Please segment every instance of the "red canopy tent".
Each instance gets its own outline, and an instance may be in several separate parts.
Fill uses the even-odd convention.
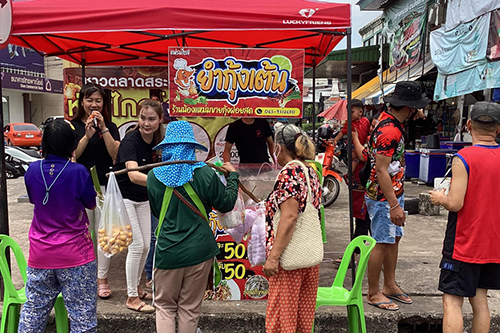
[[[127,66],[156,66],[167,65],[167,51],[169,46],[234,48],[265,48],[302,49],[306,51],[305,66],[313,68],[313,78],[316,66],[343,38],[347,36],[347,51],[348,103],[350,107],[351,85],[350,81],[351,59],[351,5],[307,0],[259,0],[245,1],[223,0],[206,1],[202,0],[183,1],[161,0],[93,0],[69,2],[65,0],[29,0],[13,2],[14,25],[11,43],[31,48],[46,56],[56,56],[82,65],[83,75],[86,66],[108,65]],[[0,220],[0,232],[4,226],[9,223]],[[313,79],[313,97],[315,94],[315,85]],[[0,212],[0,219],[6,215]]]
[[[265,0],[243,1],[226,0],[208,1],[176,1],[154,0],[139,1],[121,0],[96,0],[72,2],[69,6],[67,0],[34,0],[14,2],[14,26],[12,43],[33,48],[46,55],[57,56],[77,63],[89,65],[112,65],[157,66],[167,62],[167,51],[169,46],[210,47],[281,48],[306,50],[306,66],[312,67],[320,62],[347,34],[350,24],[350,5],[300,0],[287,0],[273,1]]]

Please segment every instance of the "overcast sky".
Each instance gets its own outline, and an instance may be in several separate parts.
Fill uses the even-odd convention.
[[[360,11],[360,7],[355,4],[359,1],[357,0],[341,0],[337,1],[327,0],[321,0],[326,2],[345,3],[349,3],[352,5],[351,8],[352,34],[352,46],[357,47],[362,46],[361,36],[359,34],[359,29],[365,25],[370,22],[383,12],[376,11]],[[346,48],[345,39],[334,49],[337,50]]]

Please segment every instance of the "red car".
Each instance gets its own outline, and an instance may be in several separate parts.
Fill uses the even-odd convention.
[[[4,131],[4,138],[8,146],[19,146],[28,147],[33,146],[40,147],[42,139],[42,131],[35,125],[31,123],[13,123],[5,126]]]

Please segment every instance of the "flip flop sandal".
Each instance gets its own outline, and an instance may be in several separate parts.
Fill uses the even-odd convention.
[[[102,299],[108,299],[111,295],[112,293],[110,289],[109,284],[98,284],[98,296]]]
[[[387,302],[379,302],[375,303],[367,302],[367,304],[368,304],[382,310],[393,311],[397,311],[399,310],[399,306],[396,308],[389,308],[381,307],[380,305],[390,304],[394,304],[395,303],[391,300]]]
[[[151,293],[145,292],[143,294],[138,297],[142,300],[152,300],[153,298]]]
[[[400,302],[404,304],[411,304],[414,302],[412,301],[407,301],[399,297],[402,296],[409,298],[408,294],[404,293],[396,293],[394,294],[388,295],[384,294],[387,298],[392,299],[396,301]]]
[[[144,302],[142,302],[136,307],[135,308],[127,305],[127,308],[133,311],[144,313],[154,313],[155,311],[154,307],[153,307],[149,305]]]

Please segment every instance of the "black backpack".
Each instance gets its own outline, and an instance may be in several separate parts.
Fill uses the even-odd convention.
[[[368,182],[371,172],[372,167],[371,164],[371,157],[370,155],[362,169],[359,172],[359,176],[361,185],[362,185],[365,189]],[[404,131],[399,121],[394,121],[393,118],[387,118],[378,123],[377,125],[373,131],[368,143],[368,150],[369,152],[371,148],[372,150],[373,140],[373,135],[381,126],[392,122],[401,132],[404,136]]]

